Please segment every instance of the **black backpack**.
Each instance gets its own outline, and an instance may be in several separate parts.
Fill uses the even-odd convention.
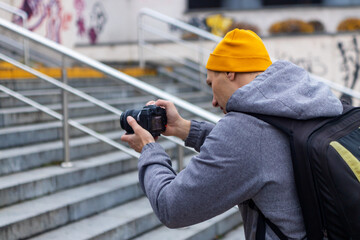
[[[307,235],[307,239],[313,240],[322,239],[326,236],[329,240],[336,239],[360,239],[360,115],[360,109],[343,103],[344,111],[342,115],[331,118],[320,118],[308,120],[297,120],[271,116],[248,113],[278,128],[289,136],[296,187],[301,206]],[[257,239],[265,239],[265,222],[273,229],[280,239],[287,239],[285,235],[258,210],[251,200],[252,207],[259,211]]]

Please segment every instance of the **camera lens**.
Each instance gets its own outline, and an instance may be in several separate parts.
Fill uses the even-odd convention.
[[[137,110],[131,109],[132,110],[128,110],[122,113],[120,117],[120,122],[121,128],[125,130],[128,133],[134,133],[134,132],[130,125],[128,124],[127,119],[128,116],[132,116],[133,118],[137,119],[137,116],[141,110]]]
[[[162,126],[163,121],[162,120],[162,116],[156,116],[152,118],[152,130],[155,131],[161,131],[163,127]]]

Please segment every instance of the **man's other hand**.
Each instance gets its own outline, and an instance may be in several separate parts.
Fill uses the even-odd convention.
[[[121,138],[121,140],[128,143],[131,148],[140,153],[145,145],[152,142],[156,142],[153,136],[146,130],[139,125],[133,117],[129,116],[128,115],[127,120],[128,124],[131,126],[134,131],[134,134],[124,134]]]

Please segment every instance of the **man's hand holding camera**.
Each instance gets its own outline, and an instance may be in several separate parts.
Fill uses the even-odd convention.
[[[133,117],[129,116],[126,119],[128,123],[131,126],[134,131],[134,134],[124,134],[121,138],[121,140],[128,143],[131,148],[140,153],[141,152],[143,147],[147,144],[155,141],[154,137],[148,131],[141,127]]]
[[[141,114],[140,110],[131,110],[124,112],[120,119],[122,128],[126,130],[128,134],[122,135],[121,140],[128,143],[131,148],[138,152],[141,152],[143,147],[147,144],[155,141],[159,134],[158,130],[153,131],[154,128],[159,129],[159,116],[151,117],[148,124],[143,124],[143,126],[146,125],[145,129],[140,125],[138,121],[133,118],[136,116],[132,116],[133,112]],[[188,135],[190,128],[191,122],[182,118],[179,114],[176,108],[173,103],[168,101],[163,100],[149,101],[146,106],[154,105],[158,107],[161,107],[166,110],[166,117],[162,116],[161,124],[164,126],[161,126],[162,134],[169,136],[176,136],[184,140]],[[130,114],[128,117],[127,112]],[[154,107],[149,107],[152,109]],[[154,125],[152,127],[149,125]]]
[[[172,102],[160,99],[155,102],[152,103],[156,105],[163,107],[166,109],[167,121],[167,125],[166,130],[163,134],[163,135],[168,136],[174,136],[178,137],[183,140],[185,140],[186,139],[188,135],[190,130],[191,122],[182,118],[179,114],[175,106]]]

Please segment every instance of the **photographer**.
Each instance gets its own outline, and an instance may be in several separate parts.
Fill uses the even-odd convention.
[[[172,103],[164,100],[149,103],[166,108],[167,117],[167,128],[163,135],[176,136],[185,141],[185,145],[195,148],[200,153],[192,159],[184,170],[177,175],[171,166],[171,161],[165,151],[146,130],[139,126],[132,117],[128,117],[128,123],[136,133],[122,136],[122,140],[129,143],[132,148],[141,153],[139,160],[139,181],[156,214],[165,225],[171,228],[183,227],[204,221],[222,213],[236,205],[240,208],[244,223],[246,239],[255,239],[259,212],[249,205],[250,198],[266,217],[289,239],[301,239],[306,236],[300,207],[296,193],[288,138],[272,126],[252,116],[245,114],[248,112],[280,116],[298,119],[306,119],[324,116],[337,116],[343,111],[341,103],[326,85],[311,78],[305,70],[287,61],[279,61],[272,63],[261,39],[252,31],[235,29],[227,34],[210,56],[207,63],[207,83],[213,90],[213,106],[221,108],[225,115],[216,125],[205,122],[189,121],[182,118]],[[272,229],[266,224],[266,239],[279,239]]]

